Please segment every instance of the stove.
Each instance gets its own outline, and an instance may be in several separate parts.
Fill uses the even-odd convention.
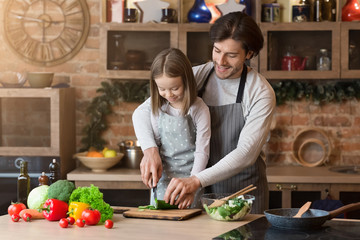
[[[323,224],[321,228],[314,230],[295,230],[283,229],[274,227],[267,221],[266,217],[262,217],[254,221],[213,238],[213,240],[226,240],[230,239],[249,240],[285,240],[289,239],[294,240],[303,240],[301,239],[312,240],[360,240],[360,222],[350,221],[339,221],[335,220],[327,221]]]

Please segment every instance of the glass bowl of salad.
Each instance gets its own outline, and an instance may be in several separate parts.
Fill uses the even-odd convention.
[[[229,194],[210,193],[202,195],[201,200],[202,205],[208,215],[212,218],[216,220],[225,221],[234,221],[243,219],[251,210],[253,202],[256,198],[252,195],[241,195],[226,201],[220,206],[215,207],[211,207],[211,205],[216,199],[220,199],[228,196],[232,194]]]

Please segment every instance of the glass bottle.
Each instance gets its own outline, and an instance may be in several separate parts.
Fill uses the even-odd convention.
[[[334,0],[323,0],[322,11],[321,10],[322,21],[336,21],[336,1]]]
[[[49,184],[51,184],[55,182],[60,179],[60,172],[59,174],[60,167],[58,163],[57,164],[56,159],[52,159],[54,160],[50,163],[49,167],[50,173],[49,180]]]
[[[115,34],[112,36],[113,38],[114,49],[109,53],[112,54],[112,55],[110,63],[110,68],[114,70],[118,70],[125,69],[125,55],[124,42],[124,38],[122,34]]]
[[[313,21],[318,22],[322,21],[322,13],[323,1],[321,0],[314,0],[313,5]]]
[[[38,180],[39,182],[39,186],[44,185],[49,185],[49,180],[48,176],[46,176],[45,172],[41,172],[43,173],[39,176]]]
[[[327,49],[320,49],[320,52],[317,63],[317,70],[322,71],[327,71],[331,70],[331,60],[328,53]]]
[[[27,161],[21,161],[20,166],[20,175],[18,176],[17,189],[17,202],[27,204],[27,198],[30,191],[30,177],[28,174],[28,165]]]

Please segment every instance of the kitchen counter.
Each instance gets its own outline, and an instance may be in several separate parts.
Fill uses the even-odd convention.
[[[279,182],[286,183],[323,183],[332,184],[330,183],[339,184],[360,184],[360,174],[349,174],[334,172],[329,170],[330,167],[325,166],[317,167],[288,166],[267,166],[267,177],[269,183],[275,183]]]
[[[129,218],[125,218],[120,214],[115,214],[113,218],[114,223],[114,227],[110,229],[105,228],[104,225],[88,226],[80,228],[75,225],[66,228],[62,228],[58,225],[58,221],[50,222],[46,220],[33,220],[30,222],[25,222],[21,220],[18,222],[12,222],[11,218],[7,215],[0,216],[0,225],[1,239],[6,240],[18,239],[37,240],[41,239],[62,240],[72,240],[85,239],[89,240],[108,239],[126,239],[149,240],[170,239],[174,240],[199,239],[204,239],[208,240],[221,234],[238,227],[246,224],[262,216],[263,215],[248,215],[243,221],[227,222],[213,220],[203,212],[201,215],[182,221],[158,220]]]
[[[269,166],[267,169],[267,176],[269,184],[274,183],[323,183],[330,184],[328,183],[343,184],[360,184],[360,174],[348,174],[333,172],[328,169],[330,168],[325,166],[319,167],[285,166]],[[136,169],[114,168],[102,173],[95,173],[84,167],[80,167],[67,174],[67,179],[75,182],[76,186],[89,186],[91,183],[104,189],[147,189],[141,180],[140,170]]]

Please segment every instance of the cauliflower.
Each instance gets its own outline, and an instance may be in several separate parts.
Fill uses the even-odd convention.
[[[75,187],[74,183],[67,180],[59,180],[52,184],[51,184],[48,190],[48,198],[52,198],[60,200],[65,202],[69,202],[69,199],[72,192],[74,191]]]

